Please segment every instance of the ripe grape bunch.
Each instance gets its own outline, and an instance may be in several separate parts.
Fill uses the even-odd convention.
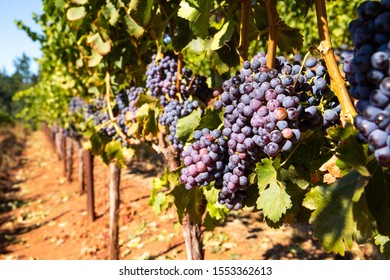
[[[101,133],[106,136],[112,138],[115,136],[116,132],[115,128],[112,123],[111,123],[109,114],[107,108],[107,103],[102,96],[99,96],[99,97],[95,99],[90,103],[88,103],[86,111],[86,120],[91,119],[93,119],[95,127],[96,126],[101,126],[99,133]]]
[[[202,76],[198,76],[192,77],[192,71],[186,68],[182,68],[182,74],[178,90],[176,84],[178,77],[178,57],[172,53],[166,52],[162,58],[158,59],[156,53],[152,57],[152,61],[149,65],[146,74],[146,88],[148,88],[152,96],[159,99],[160,103],[163,107],[163,111],[159,118],[159,122],[168,128],[169,132],[168,139],[172,144],[173,148],[178,151],[182,150],[184,144],[176,137],[177,125],[179,119],[188,115],[201,106],[198,99],[205,100],[214,92],[209,88],[206,82],[206,78]]]
[[[328,85],[328,78],[327,71],[322,62],[313,57],[308,58],[303,66],[299,62],[289,63],[285,57],[277,57],[275,69],[271,69],[266,66],[267,56],[263,53],[259,53],[251,61],[245,61],[242,68],[237,75],[223,83],[220,99],[215,102],[215,109],[224,109],[223,131],[215,131],[211,134],[204,130],[200,131],[195,131],[193,136],[196,141],[180,154],[186,167],[182,169],[180,180],[189,189],[197,186],[206,185],[215,180],[214,186],[219,189],[219,203],[225,204],[227,208],[237,210],[242,208],[249,180],[249,176],[253,171],[256,163],[267,157],[273,158],[282,152],[290,152],[295,144],[302,140],[302,132],[331,125],[338,120],[340,107]]]
[[[139,95],[144,92],[144,88],[140,87],[131,87],[125,91],[127,92],[119,92],[115,94],[116,105],[114,108],[113,112],[115,116],[115,120],[119,128],[127,138],[128,128],[129,130],[128,122],[134,122],[136,119],[136,112],[137,108],[135,107],[135,103]],[[130,146],[127,140],[122,138],[122,135],[116,134],[115,138],[125,147]]]
[[[84,114],[85,105],[82,99],[78,97],[75,96],[70,100],[69,105],[69,112],[70,116],[81,116],[81,118]],[[71,122],[68,127],[63,130],[63,132],[64,136],[76,139],[81,136],[78,132],[74,123],[75,122]]]
[[[355,124],[359,131],[358,139],[364,143],[368,143],[370,151],[374,152],[377,160],[382,165],[386,167],[390,167],[390,79],[389,75],[390,39],[390,0],[382,0],[381,2],[371,1],[365,1],[358,8],[358,18],[352,21],[349,26],[355,49],[353,54],[346,55],[346,62],[343,67],[347,75],[348,80],[351,86],[350,91],[351,96],[358,100],[357,107],[359,114],[354,120]]]

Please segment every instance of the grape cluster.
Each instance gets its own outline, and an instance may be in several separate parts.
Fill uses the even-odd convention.
[[[192,71],[183,67],[181,75],[178,89],[176,89],[176,84],[178,77],[178,70],[177,56],[171,53],[165,53],[163,57],[158,60],[156,53],[152,57],[152,61],[148,66],[146,74],[146,86],[153,97],[158,98],[163,109],[158,121],[169,129],[168,139],[172,144],[173,148],[178,151],[183,150],[183,143],[176,137],[177,125],[179,119],[188,115],[200,107],[199,99],[205,102],[212,96],[213,91],[207,84],[206,77],[200,76],[193,76]]]
[[[135,87],[133,86],[126,90],[127,99],[128,103],[128,109],[126,114],[130,116],[125,119],[135,122],[136,118],[136,112],[137,108],[135,105],[136,101],[141,93],[144,93],[145,89],[142,87]]]
[[[129,127],[127,124],[130,121],[136,121],[136,112],[137,108],[135,107],[135,103],[139,95],[144,92],[144,88],[140,87],[131,87],[124,92],[119,92],[115,94],[116,104],[114,108],[115,120],[122,132],[127,135]],[[119,137],[119,140],[127,147],[127,142]]]
[[[111,119],[108,110],[107,103],[103,96],[100,96],[87,105],[85,109],[85,120],[92,118],[95,126],[100,125],[99,133],[108,137],[114,140],[118,140],[124,147],[128,147],[129,144],[127,139],[123,139],[122,135],[127,135],[129,127],[128,123],[136,120],[136,111],[137,109],[135,105],[136,101],[141,93],[145,92],[145,89],[141,87],[134,87],[134,86],[127,89],[123,92],[118,92],[114,94],[116,101],[111,103],[112,111],[114,119]],[[123,134],[118,133],[117,129],[119,129]],[[114,122],[118,126],[115,128]]]
[[[390,81],[389,73],[390,39],[390,0],[382,0],[381,2],[371,1],[365,1],[358,8],[358,18],[354,20],[350,23],[349,28],[355,48],[353,53],[343,53],[344,63],[343,68],[347,75],[348,80],[350,84],[350,93],[352,97],[358,100],[357,107],[359,114],[354,120],[355,124],[359,131],[358,139],[364,143],[368,143],[371,151],[375,153],[376,158],[381,165],[388,167],[390,166]]]
[[[210,138],[206,132],[202,131],[202,135],[196,131],[193,136],[197,140],[182,153],[182,158],[186,167],[182,169],[181,181],[189,188],[207,183],[213,178],[212,173],[214,161],[206,166],[207,171],[203,171],[203,161],[198,157],[217,149],[210,145],[219,140],[222,144],[217,159],[223,166],[219,167],[218,171],[223,170],[222,179],[218,172],[218,180],[215,179],[215,187],[220,188],[219,197],[219,203],[225,204],[227,208],[236,210],[241,208],[249,180],[249,176],[253,171],[255,164],[263,158],[268,157],[274,158],[281,152],[290,152],[294,145],[302,139],[302,132],[330,125],[337,121],[340,107],[328,85],[329,79],[326,69],[322,62],[313,57],[308,58],[302,66],[300,62],[289,63],[285,57],[277,57],[275,61],[275,68],[271,69],[266,66],[267,56],[263,53],[259,53],[251,61],[245,61],[242,68],[237,75],[226,81],[222,84],[223,91],[214,105],[217,110],[224,108],[224,120],[220,138]],[[208,146],[201,151],[199,142],[209,140]],[[200,164],[201,169],[197,170],[197,163],[200,159]]]
[[[195,140],[186,150],[181,153],[181,157],[182,157],[186,167],[182,169],[182,173],[180,180],[185,186],[187,189],[191,189],[196,186],[204,185],[208,185],[213,181],[215,181],[214,187],[222,187],[222,177],[224,172],[225,160],[227,148],[227,142],[222,135],[221,130],[217,129],[211,131],[205,127],[204,129],[195,131],[193,136]]]
[[[73,96],[69,103],[69,109],[70,115],[76,114],[81,115],[82,115],[84,111],[85,105],[82,99],[76,96]]]
[[[79,117],[83,117],[84,115],[84,109],[86,108],[84,103],[82,99],[76,96],[73,96],[69,102],[69,112],[70,116]],[[68,137],[76,139],[82,136],[78,134],[78,132],[74,122],[72,120],[70,124],[70,125],[62,131],[65,137]]]
[[[77,139],[80,135],[79,135],[75,126],[74,123],[71,123],[68,127],[62,130],[63,135],[66,137],[73,138],[73,139]]]

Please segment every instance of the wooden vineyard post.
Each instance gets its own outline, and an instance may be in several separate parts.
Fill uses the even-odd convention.
[[[62,153],[63,169],[63,173],[66,178],[67,174],[67,150],[66,137],[61,131],[61,147]]]
[[[56,153],[56,133],[51,129],[47,128],[48,129],[48,133],[49,139],[54,153],[55,151]]]
[[[118,243],[119,235],[119,226],[118,222],[119,218],[120,191],[120,176],[121,168],[116,164],[117,163],[113,161],[109,163],[110,177],[109,189],[110,197],[110,260],[119,260],[119,241]]]
[[[66,150],[67,157],[66,155],[66,168],[67,172],[66,177],[67,177],[67,181],[70,182],[72,181],[73,171],[73,139],[66,136],[65,141],[67,141]]]
[[[182,219],[182,227],[183,237],[185,242],[187,255],[187,260],[204,260],[204,255],[202,243],[200,225],[191,222],[190,217],[187,212]],[[177,157],[175,151],[169,150],[174,148],[170,146],[165,156],[167,160],[167,166],[170,171],[174,170],[178,168],[180,164],[179,158]]]
[[[92,222],[95,220],[94,197],[94,187],[93,166],[93,157],[92,153],[88,150],[85,150],[84,153],[85,173],[85,181],[87,197],[87,213],[89,221]]]
[[[78,140],[77,143],[78,154],[79,164],[79,170],[78,168],[80,187],[80,194],[86,193],[85,192],[85,179],[84,160],[84,150],[82,146],[82,144],[80,140]]]
[[[60,130],[58,131],[54,131],[55,142],[57,154],[58,156],[58,160],[62,160],[63,153],[62,150],[62,131]]]
[[[187,255],[188,260],[202,260],[204,259],[204,255],[201,237],[200,225],[191,223],[189,214],[185,214],[182,221],[182,229],[186,247]]]
[[[355,117],[357,113],[352,101],[350,97],[344,80],[337,65],[335,56],[330,36],[327,16],[325,0],[315,0],[314,2],[316,10],[317,19],[319,34],[321,42],[320,45],[320,49],[323,55],[328,71],[331,81],[332,86],[341,106],[342,110],[340,116],[341,121],[344,127],[347,122],[353,123]]]

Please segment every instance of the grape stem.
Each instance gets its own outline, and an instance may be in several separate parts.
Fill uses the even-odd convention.
[[[346,87],[345,82],[341,74],[337,65],[330,37],[326,9],[325,0],[314,0],[315,3],[317,19],[319,34],[321,42],[319,48],[324,56],[325,62],[331,79],[332,87],[340,103],[342,110],[340,116],[341,121],[344,128],[347,122],[353,123],[353,118],[357,114],[354,106],[350,98]]]
[[[302,61],[300,69],[297,76],[299,77],[300,76],[305,64],[307,59],[309,56],[311,52],[309,50],[305,55]],[[295,90],[296,86],[296,85],[298,81],[298,79],[296,79],[296,80],[293,87]]]
[[[238,52],[240,57],[240,65],[242,66],[243,62],[247,60],[248,58],[248,26],[250,7],[250,0],[242,0],[241,3],[240,27],[240,38],[239,45],[237,49]]]
[[[180,86],[182,78],[183,60],[183,53],[181,52],[178,53],[177,66],[177,71],[176,88],[176,94],[178,98],[180,103],[182,103],[182,99],[180,95]]]
[[[266,64],[270,69],[274,68],[276,53],[277,42],[278,30],[278,24],[279,16],[276,8],[277,0],[266,0],[265,2],[267,11],[268,23],[269,34],[268,41],[267,60]]]

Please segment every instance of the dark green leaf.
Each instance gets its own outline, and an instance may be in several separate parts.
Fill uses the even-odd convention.
[[[357,142],[356,135],[351,135],[346,139],[341,141],[338,146],[336,150],[338,158],[345,163],[356,169],[361,175],[366,176],[371,176],[365,165],[366,161],[366,157],[363,148],[361,144]]]
[[[309,222],[314,224],[314,230],[313,234],[319,239],[324,249],[328,252],[332,251],[339,254],[344,255],[345,250],[351,248],[353,242],[353,238],[358,232],[356,219],[354,218],[353,211],[355,204],[359,202],[364,189],[368,182],[369,178],[361,176],[356,170],[352,170],[351,172],[333,184],[320,186],[314,188],[309,191],[304,200],[303,206],[313,211]]]
[[[188,21],[181,18],[178,18],[178,24],[177,29],[178,27],[177,33],[172,39],[172,44],[174,48],[176,51],[180,51],[184,48],[189,44],[193,38],[193,35],[189,27],[189,23]]]
[[[321,130],[317,130],[314,134],[297,144],[299,147],[293,151],[292,155],[288,153],[285,155],[290,157],[287,163],[291,165],[306,169],[307,172],[315,172],[327,161],[331,158],[332,154],[331,146],[327,143],[323,133]]]
[[[368,184],[366,188],[366,198],[368,207],[372,215],[375,219],[377,224],[378,230],[380,234],[390,236],[390,172],[388,168],[383,168],[377,164],[374,159],[368,166],[371,171],[372,177]]]
[[[295,28],[292,28],[288,26],[285,26],[278,29],[278,39],[277,39],[279,49],[283,52],[293,53],[293,50],[301,48],[303,44],[303,37],[299,29]]]
[[[191,222],[198,224],[201,224],[202,218],[205,208],[205,199],[201,188],[194,188],[191,190],[186,190],[183,185],[177,185],[169,194],[174,197],[174,203],[176,207],[180,222],[182,222],[184,215],[189,214]]]
[[[223,117],[223,112],[215,110],[211,108],[207,109],[201,118],[199,124],[196,128],[197,129],[209,128],[211,130],[218,128],[221,125]]]
[[[137,12],[138,18],[139,18],[142,25],[145,26],[149,24],[151,17],[154,0],[143,0],[141,1],[140,1],[137,8]]]

